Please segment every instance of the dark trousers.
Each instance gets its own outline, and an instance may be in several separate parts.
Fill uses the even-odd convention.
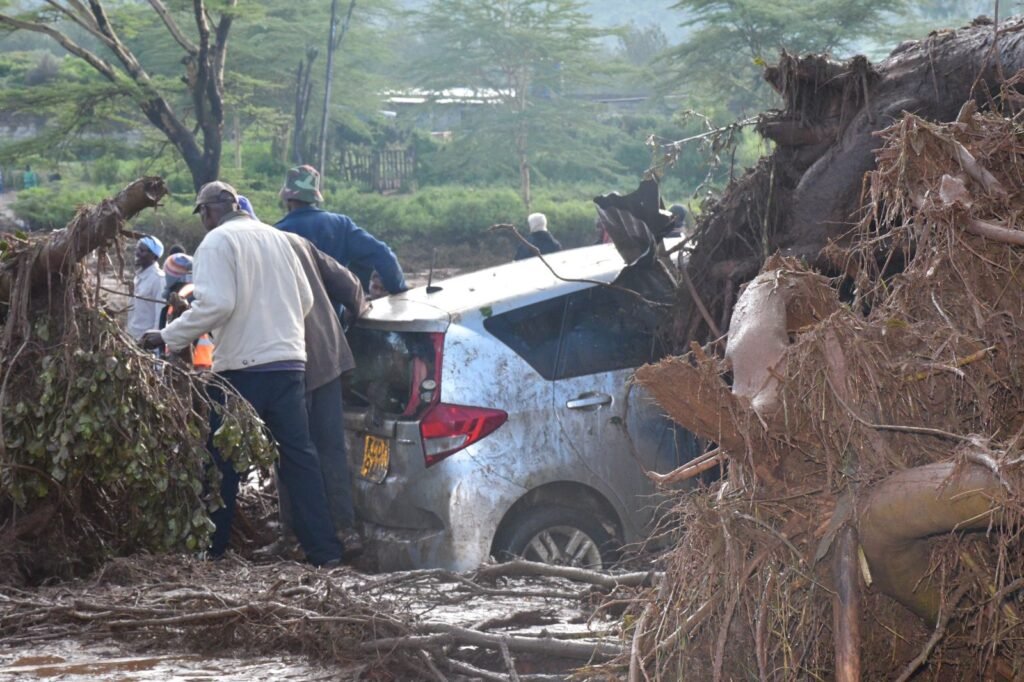
[[[332,381],[305,394],[311,437],[318,454],[332,520],[338,530],[353,527],[355,522],[352,495],[352,485],[344,435],[342,392],[342,381],[340,376]],[[293,528],[288,490],[280,486],[279,490],[282,527]]]
[[[309,561],[316,565],[341,558],[341,546],[330,518],[318,456],[311,440],[305,400],[304,371],[247,372],[243,371],[228,371],[220,374],[249,402],[264,421],[278,445],[280,454],[278,469],[279,479],[290,494],[290,506],[296,534]],[[216,556],[227,550],[240,479],[231,462],[223,460],[215,447],[210,449],[223,477],[221,492],[225,507],[210,515],[216,527],[210,552]],[[219,418],[215,417],[213,427],[217,429]]]

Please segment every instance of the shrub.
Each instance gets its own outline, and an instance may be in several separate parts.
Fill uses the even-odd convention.
[[[393,247],[407,270],[425,269],[430,263],[433,249],[437,250],[437,267],[479,267],[509,260],[517,245],[509,234],[489,232],[492,224],[513,223],[525,235],[527,213],[514,189],[503,187],[434,186],[409,195],[383,196],[347,188],[326,195],[325,209],[349,215],[358,225]],[[537,193],[533,210],[547,213],[552,234],[567,248],[589,244],[593,242],[596,211],[591,199],[601,190],[578,186],[563,186]],[[34,229],[62,228],[73,216],[79,204],[96,202],[120,188],[65,184],[61,187],[43,187],[19,193],[12,209]],[[192,211],[194,196],[190,186],[172,195],[158,210],[142,214],[130,227],[137,232],[153,233],[168,245],[177,242],[193,253],[206,232]],[[272,225],[285,214],[275,189],[252,189],[245,178],[226,172],[222,176],[248,196],[261,220]]]
[[[49,230],[64,227],[72,218],[80,205],[95,203],[111,194],[105,187],[86,185],[72,186],[63,185],[58,187],[54,186],[45,186],[19,192],[12,208],[18,217],[24,220],[31,230]]]

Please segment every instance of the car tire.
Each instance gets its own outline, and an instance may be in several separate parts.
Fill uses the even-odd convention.
[[[558,505],[545,505],[528,510],[510,520],[506,529],[494,540],[495,555],[501,562],[519,558],[551,564],[594,569],[607,568],[617,559],[616,545],[613,538],[595,515],[575,508]]]

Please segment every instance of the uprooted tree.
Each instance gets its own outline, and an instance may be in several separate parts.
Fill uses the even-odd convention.
[[[87,570],[110,556],[136,551],[202,548],[212,526],[206,511],[220,502],[203,491],[216,489],[216,468],[207,467],[208,410],[204,379],[139,349],[100,304],[98,280],[93,286],[81,261],[93,251],[114,246],[127,220],[158,203],[168,191],[160,178],[143,178],[95,207],[83,207],[66,228],[46,235],[0,237],[0,510],[0,582],[31,580]],[[241,468],[272,461],[273,449],[244,401],[231,399],[225,409],[226,427],[218,432],[217,441]]]
[[[685,271],[693,287],[679,289],[682,338],[692,344],[690,354],[641,369],[636,377],[676,421],[718,446],[667,479],[682,480],[717,464],[724,471],[721,481],[682,498],[676,518],[685,530],[667,560],[667,578],[637,603],[627,665],[631,682],[656,676],[702,679],[1018,679],[1024,672],[1024,555],[1022,551],[1024,395],[1024,287],[1024,232],[1016,227],[1024,206],[1020,83],[1024,61],[1024,22],[1015,20],[995,26],[982,24],[902,46],[881,64],[788,56],[765,73],[787,105],[763,117],[759,130],[778,144],[775,152],[734,185],[704,217]]]

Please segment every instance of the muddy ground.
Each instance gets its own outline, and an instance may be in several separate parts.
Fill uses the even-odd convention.
[[[372,575],[347,567],[326,571],[290,562],[252,563],[232,554],[225,560],[212,563],[188,556],[136,557],[111,561],[89,578],[28,589],[0,588],[0,680],[56,678],[64,680],[203,680],[417,679],[435,677],[429,671],[434,668],[446,679],[561,679],[591,659],[604,660],[617,651],[618,620],[597,606],[610,594],[629,587],[603,588],[557,577],[458,575],[432,570]],[[476,634],[507,641],[508,651],[468,643]],[[417,670],[417,648],[442,650],[429,665]],[[473,670],[502,672],[489,676],[473,674]],[[446,658],[457,663],[445,669]]]

